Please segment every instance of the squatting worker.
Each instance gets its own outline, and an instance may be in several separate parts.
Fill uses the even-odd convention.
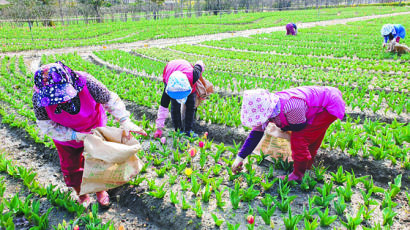
[[[165,121],[168,116],[168,107],[171,102],[171,116],[175,130],[175,131],[179,130],[184,132],[188,136],[192,135],[196,137],[197,135],[192,131],[194,118],[195,109],[196,87],[196,83],[201,76],[205,66],[203,62],[199,60],[194,66],[185,60],[173,60],[166,65],[163,74],[163,81],[165,85],[162,95],[160,104],[157,115],[156,124],[157,129],[154,135],[155,139],[162,136],[162,131],[164,127]],[[181,113],[181,104],[185,104],[186,108],[184,126],[182,126]]]
[[[286,25],[286,35],[293,35],[293,36],[297,35],[297,28],[296,24],[292,23],[290,23]]]
[[[293,88],[274,93],[262,89],[250,90],[244,92],[241,110],[241,120],[243,125],[253,128],[241,149],[233,164],[232,169],[235,173],[239,172],[242,168],[243,161],[255,148],[263,137],[265,128],[269,122],[272,122],[283,131],[292,131],[289,136],[294,164],[294,170],[289,176],[289,180],[301,180],[306,170],[311,168],[312,164],[326,132],[327,128],[337,119],[343,119],[345,112],[345,103],[342,98],[341,92],[337,88],[331,87],[307,86],[303,87]]]
[[[384,38],[383,48],[384,47],[385,47],[388,41],[395,39],[398,44],[400,40],[401,39],[399,38],[404,39],[406,34],[405,29],[401,24],[384,24],[381,30],[381,34]]]
[[[130,132],[135,132],[143,135],[147,135],[142,129],[131,122],[129,118],[130,114],[126,109],[124,104],[117,94],[109,91],[103,84],[87,73],[78,71],[74,71],[60,62],[56,62],[42,66],[36,72],[34,76],[35,90],[32,99],[34,109],[37,120],[37,124],[42,132],[48,135],[53,139],[59,155],[61,168],[66,185],[74,189],[79,194],[82,180],[84,161],[83,153],[84,147],[83,141],[93,128],[105,126],[107,122],[106,111],[108,111],[116,120],[120,122],[122,128],[130,135]],[[109,196],[106,191],[96,192],[97,200],[101,205],[105,206],[109,205]],[[82,204],[86,207],[90,204],[90,198],[88,194],[78,196],[78,202]]]

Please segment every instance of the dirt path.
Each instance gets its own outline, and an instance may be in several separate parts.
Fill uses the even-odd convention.
[[[96,46],[76,47],[72,47],[44,50],[35,50],[16,52],[9,52],[1,53],[0,57],[5,56],[22,55],[28,57],[38,57],[44,54],[44,55],[63,53],[70,53],[75,52],[80,53],[111,49],[118,49],[128,51],[136,48],[147,47],[164,47],[179,44],[194,44],[210,40],[219,40],[229,38],[231,37],[248,36],[261,33],[267,33],[284,30],[283,26],[276,26],[276,27],[253,29],[228,33],[222,33],[205,35],[186,37],[166,39],[149,40],[139,41],[131,43],[117,44],[112,44],[104,46],[100,45]],[[345,24],[350,22],[354,22],[387,17],[410,14],[410,10],[409,12],[404,12],[389,14],[367,16],[343,19],[337,19],[331,20],[302,23],[297,26],[300,28],[309,28],[317,26],[324,26],[340,24]]]

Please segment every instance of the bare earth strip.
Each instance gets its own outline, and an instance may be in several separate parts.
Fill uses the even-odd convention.
[[[147,40],[121,44],[114,44],[103,46],[100,45],[96,46],[76,47],[72,47],[44,50],[35,50],[16,52],[9,52],[1,53],[0,57],[6,56],[21,55],[28,57],[33,57],[40,56],[44,54],[46,55],[62,53],[70,53],[74,52],[81,53],[85,53],[102,50],[115,49],[129,51],[136,48],[147,47],[163,47],[180,44],[194,44],[210,40],[219,40],[233,37],[246,36],[263,33],[267,33],[284,30],[284,26],[279,26],[275,27],[265,28],[247,30],[230,33],[223,33],[186,37],[166,39]],[[361,21],[379,18],[389,17],[410,14],[410,11],[406,12],[388,14],[367,16],[343,19],[340,19],[302,23],[299,25],[299,28],[309,28],[317,26],[324,26],[340,24],[345,24],[351,22]]]

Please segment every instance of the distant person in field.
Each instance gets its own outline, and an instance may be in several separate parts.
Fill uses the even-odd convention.
[[[293,180],[300,181],[304,175],[305,171],[311,168],[315,157],[325,135],[327,128],[337,119],[343,119],[345,112],[345,103],[342,98],[342,94],[337,88],[331,87],[308,86],[304,87],[293,88],[274,93],[261,89],[245,91],[242,99],[241,116],[242,125],[253,128],[250,133],[235,160],[232,166],[232,171],[236,173],[242,170],[243,161],[247,156],[251,154],[262,138],[266,127],[272,122],[283,131],[282,135],[286,139],[290,140],[294,170],[288,177],[289,180]],[[291,135],[290,133],[284,131],[291,131]]]
[[[297,35],[297,28],[296,24],[292,23],[290,23],[286,25],[286,35],[293,35],[293,36]]]
[[[203,62],[199,61],[193,65],[185,60],[172,60],[165,67],[163,74],[164,89],[162,95],[157,115],[156,124],[157,129],[154,135],[155,139],[162,136],[162,132],[165,124],[165,121],[168,116],[168,107],[171,102],[171,116],[175,130],[183,131],[186,135],[191,136],[189,135],[198,136],[192,131],[194,121],[196,92],[196,83],[202,76],[205,66]],[[182,125],[181,114],[181,104],[185,104],[186,108],[185,115],[184,126]]]
[[[36,72],[34,76],[34,87],[35,91],[32,98],[35,115],[37,119],[37,124],[42,132],[48,135],[53,139],[59,155],[61,168],[66,185],[74,189],[79,195],[82,180],[84,161],[83,153],[84,147],[83,141],[88,133],[89,135],[92,129],[99,127],[106,126],[107,122],[106,110],[120,123],[122,128],[131,136],[130,132],[135,132],[143,135],[147,135],[141,128],[131,122],[129,113],[118,95],[110,91],[103,84],[87,73],[78,71],[74,71],[60,62],[56,62],[42,66]],[[102,206],[109,206],[109,196],[106,191],[96,192],[97,200]],[[90,198],[88,194],[79,196],[78,201],[86,207],[90,204]]]
[[[381,30],[381,34],[384,38],[383,48],[384,47],[386,46],[388,42],[392,41],[394,39],[396,43],[400,43],[400,39],[404,39],[406,34],[405,29],[402,25],[398,24],[384,24]]]

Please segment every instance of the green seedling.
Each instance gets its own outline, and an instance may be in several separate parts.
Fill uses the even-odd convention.
[[[347,206],[344,200],[343,196],[339,196],[337,201],[338,202],[334,201],[334,205],[336,212],[339,216],[342,216]]]
[[[180,202],[178,199],[178,192],[176,192],[174,193],[171,189],[170,196],[170,200],[174,205],[178,205]]]
[[[168,181],[171,186],[175,184],[176,184],[177,175],[174,174],[170,172],[167,173],[169,174],[167,174],[169,178]]]
[[[279,179],[279,192],[278,190],[280,197],[287,197],[287,196],[289,193],[291,189],[291,183],[290,181],[286,181],[281,179]]]
[[[226,167],[226,168],[228,172],[229,181],[233,181],[239,177],[240,177],[240,174],[233,174],[233,173],[230,167]]]
[[[185,178],[181,180],[180,183],[182,191],[187,191],[189,189],[190,185]]]
[[[242,198],[244,202],[249,202],[256,198],[260,193],[260,191],[258,190],[253,189],[254,185],[251,186],[247,189],[246,190],[240,189],[242,190],[241,194],[242,192]]]
[[[146,178],[144,177],[140,177],[142,176],[139,175],[135,176],[133,180],[128,183],[134,186],[139,186],[142,182],[146,180]]]
[[[331,182],[327,183],[324,183],[323,187],[317,187],[316,189],[320,194],[324,194],[329,195],[332,191],[333,187],[333,183]]]
[[[266,210],[262,208],[258,207],[257,209],[259,214],[262,218],[265,223],[265,224],[269,226],[271,223],[271,217],[275,211],[276,210],[276,206],[272,206],[270,207],[266,207]]]
[[[232,207],[234,210],[238,209],[239,205],[240,202],[242,198],[240,186],[239,182],[236,182],[235,184],[235,188],[233,189],[229,188],[230,199],[231,201]]]
[[[274,161],[275,168],[279,170],[283,170],[287,173],[291,172],[293,169],[293,162],[289,162],[288,158],[287,158],[284,160],[280,157],[277,159],[272,160]]]
[[[230,151],[233,155],[237,155],[241,146],[241,142],[240,141],[237,145],[234,139],[233,141],[233,145],[234,145],[233,147],[229,147],[227,148],[229,152]]]
[[[153,179],[147,180],[148,185],[148,189],[151,191],[156,189],[157,185],[156,187],[156,183],[155,178],[151,178]]]
[[[214,221],[215,225],[219,227],[223,224],[225,220],[222,218],[220,219],[213,213],[211,214]]]
[[[262,204],[266,207],[270,207],[273,203],[275,199],[276,200],[277,197],[272,197],[270,194],[266,193],[265,192],[265,197],[262,199],[261,200]]]
[[[291,209],[289,207],[288,212],[288,218],[283,218],[283,219],[285,226],[286,230],[295,230],[297,229],[297,225],[303,217],[303,215],[294,215],[293,217]]]
[[[270,183],[269,180],[268,176],[266,176],[264,181],[263,179],[260,183],[262,187],[263,187],[265,191],[267,191],[280,179],[278,178],[273,179]]]
[[[224,188],[219,191],[216,188],[215,190],[215,194],[217,202],[217,207],[221,208],[222,210],[225,205],[226,203],[227,202],[223,201],[222,196],[226,188],[225,186]]]
[[[196,197],[201,187],[199,182],[198,184],[198,182],[197,177],[195,175],[191,175],[191,190],[194,194]]]
[[[257,176],[255,176],[256,171],[253,171],[248,174],[249,173],[241,173],[241,175],[243,175],[246,180],[246,181],[248,185],[248,186],[252,186],[253,184],[257,184],[261,182],[261,177]]]
[[[184,195],[182,193],[182,210],[187,210],[191,208],[191,204],[190,206],[189,202],[187,202]]]
[[[375,200],[371,199],[372,193],[373,193],[373,189],[370,189],[367,193],[361,189],[360,190],[363,200],[365,206],[368,207],[371,205],[378,205],[378,202]]]
[[[166,159],[161,157],[155,156],[154,159],[153,165],[158,167],[159,166],[163,165],[162,164],[162,162],[166,161],[164,160]]]
[[[265,155],[262,150],[260,150],[260,154],[258,155],[254,155],[254,156],[256,159],[258,165],[260,165],[263,161],[268,155]]]
[[[214,159],[216,165],[218,163],[220,158],[222,154],[225,150],[224,143],[220,143],[222,144],[219,146],[217,144],[216,148],[217,146],[217,150],[215,154],[210,154],[213,159]],[[224,147],[219,147],[221,146],[222,146]]]
[[[206,152],[205,151],[204,149],[203,153],[201,150],[200,157],[200,163],[201,169],[203,169],[207,161],[207,156],[208,156]]]
[[[305,219],[309,221],[313,221],[313,215],[314,215],[318,212],[319,208],[320,207],[315,207],[313,208],[314,199],[308,197],[308,206],[307,210],[304,204],[303,209],[303,215]]]
[[[410,207],[410,194],[406,191],[405,193],[407,198],[407,202]]]
[[[351,185],[351,187],[356,187],[358,183],[364,183],[364,181],[370,176],[364,176],[356,178],[353,170],[352,168],[352,173],[347,172],[347,183]]]
[[[363,219],[361,218],[363,210],[363,206],[358,212],[354,218],[349,214],[347,212],[347,214],[346,218],[347,222],[345,222],[342,220],[340,220],[340,221],[344,227],[345,226],[348,230],[355,230],[363,221]]]
[[[210,180],[211,184],[214,189],[219,190],[219,188],[223,181],[223,178],[217,178],[219,179],[212,178],[212,180]]]
[[[222,165],[218,164],[216,164],[212,169],[213,173],[215,176],[219,176],[220,172],[222,168]]]
[[[338,197],[343,197],[346,202],[351,202],[351,198],[353,194],[353,190],[352,192],[351,187],[349,184],[346,184],[345,188],[344,186],[339,186],[337,189],[336,187],[337,194],[340,196]]]
[[[206,203],[208,203],[211,195],[212,193],[210,189],[210,187],[209,183],[207,183],[204,188],[204,192],[202,194],[202,201]]]
[[[229,167],[231,167],[234,161],[235,160],[231,159],[232,157],[231,155],[231,158],[228,159],[224,157],[221,158],[224,163]]]
[[[192,209],[196,212],[196,216],[199,218],[201,218],[203,214],[202,205],[201,206],[201,201],[202,200],[198,199],[196,201],[196,207]]]
[[[266,176],[268,180],[269,179],[270,179],[274,177],[274,168],[272,164],[269,166],[269,170]]]
[[[328,191],[332,189],[327,189],[330,187],[326,187],[325,189],[326,184],[322,187],[324,188],[317,188],[318,192],[322,195],[320,197],[315,195],[313,198],[314,199],[314,203],[318,206],[320,206],[324,208],[328,206],[332,200],[336,197],[336,194],[330,194],[330,191]],[[331,185],[330,183],[329,185]]]
[[[330,172],[331,176],[332,174],[332,178],[331,180],[337,184],[341,185],[342,184],[346,181],[346,175],[343,171],[343,166],[340,166],[337,171],[336,173]]]
[[[173,159],[176,164],[177,162],[177,165],[179,165],[181,161],[181,155],[178,147],[174,152],[173,150]]]
[[[325,211],[325,212],[320,211],[322,210],[318,210],[318,214],[320,218],[320,226],[322,227],[326,227],[333,223],[337,218],[337,216],[336,215],[332,216],[329,216],[329,208],[327,207]]]
[[[155,169],[156,174],[157,172],[158,178],[163,178],[166,172],[167,168],[166,167],[162,167],[159,169]]]
[[[397,214],[397,213],[393,211],[391,207],[386,207],[388,208],[384,208],[382,214],[383,212],[383,224],[381,225],[386,226],[387,224],[390,228],[393,224],[393,219]]]
[[[400,192],[401,186],[402,175],[401,174],[399,175],[394,179],[394,183],[389,182],[390,191],[389,191],[391,198],[397,197],[395,196]]]
[[[240,226],[240,223],[238,223],[234,225],[228,222],[228,221],[226,222],[227,224],[228,230],[238,230]]]
[[[280,201],[274,200],[274,201],[276,205],[282,213],[286,213],[288,210],[292,201],[293,201],[298,197],[295,195],[293,196],[281,196],[281,200]]]
[[[370,180],[364,180],[363,183],[366,190],[368,193],[371,189],[373,193],[383,193],[385,192],[384,189],[376,186],[374,184],[372,177],[370,177]]]
[[[385,198],[383,200],[381,205],[382,209],[388,208],[389,207],[393,208],[397,206],[398,204],[396,202],[392,201],[391,194],[389,192],[385,191]]]
[[[202,184],[205,184],[210,183],[210,179],[209,178],[211,171],[211,169],[210,169],[206,172],[208,173],[197,173],[197,176],[202,180]]]
[[[363,215],[364,220],[370,220],[372,217],[372,212],[373,214],[376,209],[377,208],[374,208],[372,209],[367,206],[364,206],[364,210]]]
[[[182,163],[184,164],[173,164],[172,167],[173,167],[177,170],[177,174],[181,174],[183,172],[187,165],[187,162]]]
[[[316,218],[310,222],[309,220],[305,218],[304,221],[304,226],[305,228],[303,229],[308,230],[314,230],[318,228],[319,224],[317,218]]]
[[[158,149],[158,148],[154,142],[150,141],[150,145],[149,150],[150,153],[155,153]]]
[[[156,187],[155,191],[153,192],[148,192],[149,195],[155,197],[159,199],[161,199],[165,196],[166,192],[166,190],[164,190],[164,187],[166,183],[163,183],[160,187]]]
[[[300,187],[302,191],[307,191],[305,192],[313,190],[317,183],[312,177],[310,177],[309,173],[305,173],[302,179],[302,181],[300,185]]]
[[[140,171],[140,173],[146,173],[147,172],[147,168],[148,168],[150,164],[151,166],[152,161],[150,159],[148,162],[144,164]]]
[[[253,174],[254,176],[255,172],[253,168],[252,169],[253,163],[253,159],[255,158],[250,157],[249,159],[248,157],[248,161],[247,164],[246,162],[244,166],[246,170],[249,174]]]

